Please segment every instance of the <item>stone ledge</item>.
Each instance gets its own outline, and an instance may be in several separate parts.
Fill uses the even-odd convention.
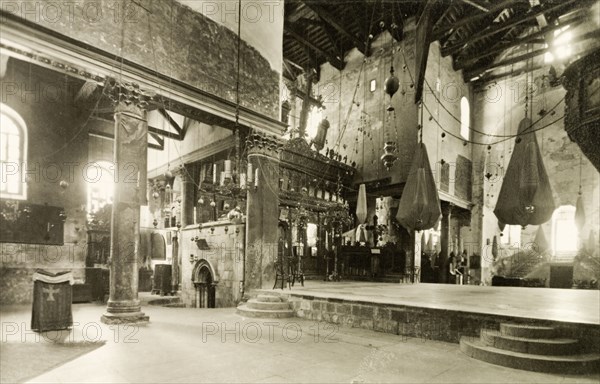
[[[111,325],[118,324],[134,324],[143,325],[149,323],[149,317],[142,312],[136,312],[132,313],[128,313],[116,314],[106,313],[102,315],[101,320],[102,323]]]

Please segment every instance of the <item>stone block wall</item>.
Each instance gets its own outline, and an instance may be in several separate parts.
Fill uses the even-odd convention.
[[[24,0],[2,2],[2,11],[39,25],[117,57],[122,57],[151,71],[176,79],[196,88],[232,102],[236,100],[235,93],[237,36],[235,32],[186,6],[174,0],[154,1],[150,0],[128,1],[101,0],[93,1],[59,2],[47,0]],[[279,98],[280,68],[272,69],[269,63],[257,49],[242,41],[240,77],[241,105],[275,119],[279,119]],[[266,23],[265,28],[274,27],[276,23]]]
[[[521,319],[508,316],[500,316],[477,313],[376,303],[329,298],[323,298],[306,295],[281,293],[280,295],[289,299],[296,316],[315,321],[332,323],[342,326],[365,329],[380,332],[400,335],[406,338],[415,338],[423,340],[435,340],[454,343],[459,343],[461,337],[479,338],[481,329],[492,330],[499,330],[500,323],[515,322],[533,325],[550,325],[556,327],[564,336],[591,341],[584,343],[593,348],[597,348],[600,338],[600,329],[594,325],[590,325],[529,319]]]
[[[181,263],[182,282],[181,291],[181,297],[184,304],[188,307],[195,307],[195,287],[193,281],[193,270],[197,263],[204,260],[208,262],[214,272],[213,280],[215,283],[216,307],[235,307],[241,299],[240,285],[243,279],[243,270],[245,235],[245,224],[235,224],[226,220],[188,226],[181,230],[181,239],[180,246],[182,258]],[[204,239],[211,248],[210,250],[200,250],[193,240],[197,236]]]

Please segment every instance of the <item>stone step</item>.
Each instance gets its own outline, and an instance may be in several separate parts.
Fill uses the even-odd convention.
[[[557,337],[556,329],[552,327],[544,326],[538,326],[522,324],[502,323],[500,326],[500,334],[504,336],[520,337],[524,338],[535,339],[551,339]]]
[[[282,302],[282,298],[281,297],[277,295],[277,296],[269,294],[259,294],[256,298],[257,301],[264,302],[273,302],[280,303]]]
[[[154,299],[149,300],[147,304],[149,305],[156,306],[175,306],[181,304],[183,304],[180,297],[176,296],[173,296],[169,297],[162,297]]]
[[[573,374],[585,374],[597,372],[600,368],[600,354],[586,354],[563,356],[553,356],[530,354],[508,351],[485,345],[479,341],[473,341],[472,338],[464,337],[460,339],[460,350],[467,355],[473,358],[493,364],[511,368],[539,372],[550,373]]]
[[[251,299],[246,302],[247,307],[252,309],[267,310],[285,310],[290,309],[288,302],[283,302],[279,301],[277,302],[265,301],[261,301],[257,299]]]
[[[572,355],[581,353],[582,348],[578,340],[574,339],[561,338],[547,339],[535,339],[503,335],[499,332],[495,330],[491,330],[483,329],[480,334],[480,340],[484,345],[510,351],[540,355]]]
[[[246,304],[237,306],[236,313],[242,316],[248,317],[259,318],[285,318],[294,317],[294,311],[290,309],[284,310],[265,310],[249,308]]]

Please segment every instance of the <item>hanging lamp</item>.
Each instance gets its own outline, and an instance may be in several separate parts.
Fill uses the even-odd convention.
[[[397,159],[396,153],[397,151],[397,142],[391,138],[390,130],[391,131],[397,132],[396,121],[396,116],[395,109],[392,104],[392,99],[395,93],[398,91],[400,83],[398,78],[395,74],[394,67],[394,38],[392,32],[392,41],[391,45],[392,56],[390,70],[390,74],[386,79],[384,83],[384,92],[390,96],[390,103],[386,110],[386,121],[388,126],[384,133],[385,137],[385,141],[383,149],[385,153],[381,156],[381,160],[388,171],[389,171]],[[392,24],[392,29],[396,28],[395,24]]]
[[[532,126],[530,118],[525,118],[519,123],[518,134],[513,152],[510,159],[500,191],[494,213],[501,223],[512,225],[520,225],[524,228],[528,225],[541,225],[550,219],[555,208],[555,204],[552,192],[535,133],[526,131]]]
[[[358,224],[364,224],[367,218],[367,205],[366,192],[366,188],[365,184],[360,184],[359,188],[357,204],[356,213]]]
[[[396,218],[400,224],[408,230],[414,230],[418,231],[433,228],[437,223],[441,216],[441,210],[440,203],[434,178],[431,170],[430,163],[425,144],[421,141],[418,145],[415,153],[415,157],[410,169],[409,175],[400,200]]]

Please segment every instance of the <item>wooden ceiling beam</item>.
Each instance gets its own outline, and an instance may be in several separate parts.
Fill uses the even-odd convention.
[[[325,9],[319,4],[313,1],[303,1],[303,3],[306,7],[310,9],[320,18],[325,22],[330,25],[336,30],[350,40],[353,44],[362,54],[366,56],[371,56],[369,51],[366,42],[362,40],[348,31],[340,22],[340,18],[332,15]]]
[[[482,51],[477,51],[475,54],[467,56],[458,56],[456,59],[456,65],[453,69],[458,70],[463,69],[473,65],[479,60],[490,55],[499,53],[513,47],[528,43],[541,43],[544,41],[536,41],[540,38],[543,38],[546,34],[562,28],[566,25],[572,25],[570,26],[578,25],[581,21],[581,15],[579,18],[568,21],[562,22],[559,24],[552,25],[544,29],[504,44],[494,46],[487,50]]]
[[[340,59],[338,59],[336,54],[318,46],[306,39],[303,35],[292,23],[286,22],[284,28],[284,33],[286,33],[293,38],[306,47],[325,57],[329,61],[332,66],[341,71],[345,67],[345,63]]]
[[[490,12],[489,8],[487,8],[480,4],[472,0],[463,0],[461,1],[472,6],[484,12],[488,13]]]
[[[506,0],[494,5],[489,7],[489,12],[478,13],[462,18],[455,22],[450,25],[442,27],[434,28],[432,40],[435,41],[440,39],[447,33],[451,31],[456,31],[460,27],[470,23],[472,23],[497,12],[501,11],[506,8],[511,6],[518,1],[514,0]]]
[[[163,108],[159,108],[158,110],[159,112],[168,122],[177,132],[182,141],[184,138],[183,131],[182,129],[177,122],[173,120],[169,113]]]
[[[472,69],[464,73],[464,79],[470,79],[483,73],[493,69],[517,63],[518,62],[527,60],[551,51],[555,47],[549,47],[540,49],[518,56],[507,59],[496,63],[492,63],[484,67]],[[576,36],[571,44],[577,44],[589,39],[594,39],[596,40],[600,38],[600,30],[593,30],[582,35]]]
[[[334,48],[340,58],[343,57],[344,52],[339,45],[339,38],[337,38],[336,34],[333,27],[321,19],[316,20],[307,18],[300,18],[297,23],[300,24],[309,24],[317,27],[323,30],[328,39],[330,43]]]
[[[530,59],[546,53],[549,50],[546,48],[541,48],[528,53],[510,58],[496,63],[492,63],[488,65],[482,67],[478,67],[470,70],[464,73],[464,78],[469,79],[473,78],[493,69],[506,66]]]
[[[566,0],[552,6],[544,7],[543,6],[537,7],[537,11],[533,8],[527,13],[520,16],[509,18],[506,22],[496,26],[491,26],[476,34],[470,36],[458,42],[447,47],[443,47],[441,51],[443,57],[455,53],[462,49],[467,45],[482,39],[493,35],[504,30],[508,29],[535,18],[547,12],[551,12],[577,2],[579,0]]]

